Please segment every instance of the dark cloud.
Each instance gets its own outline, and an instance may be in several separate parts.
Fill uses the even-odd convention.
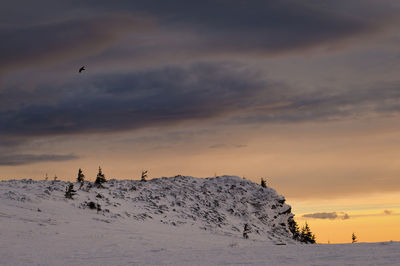
[[[79,157],[73,154],[62,155],[56,154],[38,154],[40,155],[32,154],[4,154],[0,155],[0,166],[14,166],[23,165],[42,162],[51,162],[51,161],[55,162],[71,160],[78,159]]]
[[[344,220],[352,218],[356,218],[373,217],[391,215],[399,215],[390,210],[384,210],[383,212],[379,213],[359,214],[351,215],[351,216],[344,212],[333,212],[325,213],[327,212],[316,213],[306,214],[302,215],[302,218],[324,219],[331,219],[329,220],[339,219]]]
[[[211,149],[216,149],[227,148],[227,145],[225,144],[220,143],[222,144],[215,144],[208,147]]]
[[[319,213],[305,214],[301,217],[307,218],[322,219],[330,219],[332,220],[337,219],[341,219],[346,220],[344,219],[349,219],[350,217],[347,213],[343,213],[339,214],[336,212],[328,212],[330,213],[324,212]]]
[[[0,112],[0,134],[30,136],[68,134],[91,132],[109,132],[153,126],[170,125],[181,121],[211,118],[247,107],[257,100],[260,91],[268,87],[268,82],[262,80],[259,73],[226,63],[227,64],[199,64],[189,67],[171,67],[148,71],[124,74],[104,75],[97,75],[76,83],[69,83],[59,88],[42,87],[38,89],[46,98],[46,90],[56,90],[65,97],[57,97],[53,103],[48,99],[45,104],[41,101],[24,105],[17,109],[13,108]]]
[[[308,121],[338,119],[369,112],[388,113],[399,112],[400,91],[397,84],[363,88],[351,88],[339,91],[334,88],[309,92],[267,79],[263,73],[244,65],[212,62],[187,66],[171,66],[166,59],[183,55],[190,61],[196,61],[200,55],[209,54],[205,59],[228,52],[242,54],[255,53],[259,55],[306,48],[337,41],[374,31],[392,18],[396,8],[375,8],[373,1],[337,1],[333,4],[317,1],[284,0],[280,1],[185,1],[181,0],[165,1],[120,1],[116,3],[102,0],[60,1],[39,0],[34,2],[21,0],[5,4],[0,13],[0,70],[50,64],[61,64],[79,59],[97,60],[96,68],[101,65],[103,73],[92,69],[78,78],[68,75],[35,82],[22,74],[14,79],[27,80],[25,84],[12,85],[0,84],[0,134],[3,138],[0,145],[5,146],[19,144],[12,137],[30,137],[97,132],[111,132],[155,126],[173,125],[179,122],[228,117],[228,123],[263,123]],[[127,58],[130,64],[136,64],[134,70],[121,67],[119,72],[106,62],[122,55]],[[146,61],[159,61],[156,67],[144,69],[134,59],[144,56]],[[111,49],[110,47],[123,39],[122,43]],[[31,75],[44,74],[39,70]],[[129,39],[131,33],[139,35]],[[48,71],[48,75],[57,73]]]
[[[26,143],[26,139],[25,138],[10,136],[2,136],[0,139],[0,149],[1,147],[0,153],[7,152],[9,151],[5,149],[12,149],[25,143]]]
[[[378,114],[392,114],[400,112],[400,83],[388,84],[378,83],[364,87],[354,87],[339,91],[334,88],[330,89],[325,88],[312,92],[294,93],[292,89],[288,88],[283,89],[281,104],[278,102],[274,105],[260,105],[253,109],[251,113],[245,114],[245,113],[232,118],[232,122],[241,124],[246,123],[271,123],[282,122],[286,123],[308,121],[316,121],[339,120],[345,118],[352,118],[373,113]]]
[[[31,25],[26,25],[19,27],[0,27],[0,70],[5,69],[29,66],[38,66],[51,63],[53,64],[89,56],[94,55],[105,49],[123,35],[129,32],[140,31],[144,28],[148,27],[151,23],[150,19],[140,16],[135,17],[121,14],[114,15],[81,17],[64,20],[60,20],[49,23],[48,22]]]
[[[320,90],[313,92],[305,92],[300,89],[291,87],[284,84],[271,81],[260,72],[240,64],[226,63],[202,63],[189,66],[173,66],[150,70],[115,74],[92,74],[72,82],[68,81],[56,86],[49,84],[38,85],[27,94],[24,90],[12,92],[14,101],[12,106],[8,106],[8,90],[4,91],[0,103],[0,135],[11,137],[22,136],[26,137],[105,132],[112,132],[156,126],[170,126],[183,121],[195,121],[207,119],[223,118],[228,123],[263,123],[311,121],[339,119],[370,113],[381,113],[396,112],[400,110],[382,108],[382,106],[395,106],[400,100],[400,91],[396,84],[380,84],[366,88],[356,88],[341,91],[329,90]],[[42,95],[39,99],[36,95]]]
[[[178,56],[197,59],[201,56],[242,55],[253,54],[258,56],[276,54],[306,49],[322,45],[329,45],[362,35],[373,33],[389,25],[393,25],[399,10],[389,1],[385,1],[386,5],[377,4],[373,1],[336,1],[332,3],[321,3],[317,1],[283,0],[279,1],[265,0],[244,1],[240,0],[196,1],[175,0],[171,1],[124,1],[112,2],[103,0],[59,1],[37,0],[33,5],[31,0],[9,2],[2,7],[0,25],[0,69],[16,68],[28,65],[32,66],[69,61],[81,58],[100,57],[102,52],[121,38],[131,33],[156,24],[157,33],[143,34],[137,39],[126,41],[124,55],[134,59],[145,55],[153,60],[162,62],[167,58]],[[109,61],[121,51],[120,47],[107,56]]]
[[[248,146],[244,144],[233,144],[217,143],[219,144],[214,144],[208,147],[211,149],[221,149],[238,148],[244,148]]]
[[[263,53],[276,53],[312,47],[323,44],[328,44],[357,36],[361,34],[371,33],[380,28],[384,24],[393,22],[388,18],[396,17],[393,13],[388,11],[392,5],[387,0],[388,8],[384,14],[374,11],[382,9],[372,1],[346,1],[347,5],[343,5],[343,1],[339,1],[332,4],[322,4],[317,1],[283,0],[279,1],[267,1],[263,0],[245,1],[240,0],[198,1],[200,2],[179,0],[159,2],[161,1],[121,1],[112,4],[108,1],[83,1],[86,6],[96,5],[100,9],[109,9],[117,11],[121,9],[130,10],[140,10],[157,17],[165,30],[174,29],[181,29],[183,34],[189,31],[197,36],[195,49],[212,51],[227,52],[255,53],[259,55]]]

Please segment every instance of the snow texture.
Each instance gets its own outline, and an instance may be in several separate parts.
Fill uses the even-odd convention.
[[[400,245],[396,242],[365,244],[333,245],[304,245],[293,240],[288,224],[293,215],[283,196],[277,194],[274,190],[234,176],[225,176],[204,179],[182,176],[154,179],[145,182],[126,180],[109,180],[104,187],[87,189],[88,182],[79,190],[80,183],[75,183],[74,187],[77,192],[73,199],[66,199],[64,195],[68,183],[60,181],[13,180],[0,182],[0,265],[227,265],[231,264],[250,265],[397,265],[400,252]],[[242,233],[245,223],[250,226],[249,239],[243,239]]]

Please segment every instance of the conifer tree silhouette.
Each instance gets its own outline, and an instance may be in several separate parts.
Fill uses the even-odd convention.
[[[268,187],[266,186],[266,182],[262,177],[261,179],[261,186],[264,188]]]
[[[73,199],[73,196],[76,195],[76,191],[74,189],[74,185],[72,183],[68,183],[70,184],[66,187],[65,196],[65,197],[69,199]]]
[[[141,178],[141,182],[146,182],[147,180],[146,181],[148,171],[146,170],[144,171],[142,171]]]
[[[353,231],[352,236],[352,243],[356,243],[357,241],[357,237]]]
[[[107,181],[104,174],[103,174],[100,165],[99,167],[99,171],[96,178],[95,183],[95,185],[99,188],[104,188],[103,183],[107,182]]]
[[[81,169],[80,167],[78,171],[77,182],[82,183],[84,182],[85,177]]]
[[[304,227],[302,229],[300,235],[300,241],[304,243],[308,243],[313,244],[316,242],[315,239],[315,235],[313,234],[312,233],[309,226],[307,222],[306,222]]]
[[[243,236],[244,239],[248,239],[249,238],[248,234],[251,232],[250,227],[247,223],[244,225]]]

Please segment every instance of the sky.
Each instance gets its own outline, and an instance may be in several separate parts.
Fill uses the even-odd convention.
[[[94,179],[100,165],[107,178],[139,179],[142,170],[149,170],[149,177],[173,176],[178,174],[205,177],[227,174],[240,176],[258,182],[261,178],[287,198],[300,225],[307,221],[321,243],[351,242],[351,232],[358,234],[359,241],[400,241],[400,231],[392,225],[400,222],[400,62],[400,3],[396,0],[286,0],[140,1],[70,0],[15,0],[0,2],[0,179],[23,178],[43,179],[46,174],[65,180],[74,180],[80,167],[88,179]],[[86,66],[86,70],[78,74],[80,66]]]

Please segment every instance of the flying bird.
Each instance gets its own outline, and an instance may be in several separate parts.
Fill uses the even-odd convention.
[[[82,66],[79,70],[79,74],[80,73],[85,70],[86,70],[85,67],[86,66]]]

